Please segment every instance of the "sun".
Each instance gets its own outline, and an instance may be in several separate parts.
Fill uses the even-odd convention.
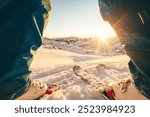
[[[110,37],[110,35],[105,32],[100,32],[98,36],[99,39],[104,42],[108,40]]]
[[[98,33],[97,36],[100,40],[100,41],[105,42],[106,42],[110,39],[116,36],[116,35],[111,32],[106,31],[102,31]]]
[[[105,25],[105,26],[100,28],[102,29],[98,32],[97,31],[97,36],[101,41],[105,42],[111,38],[118,36],[117,35],[115,31],[109,26]]]

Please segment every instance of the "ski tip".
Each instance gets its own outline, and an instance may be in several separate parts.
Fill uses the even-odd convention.
[[[81,68],[80,66],[76,65],[73,67],[73,71],[78,70],[82,69]]]

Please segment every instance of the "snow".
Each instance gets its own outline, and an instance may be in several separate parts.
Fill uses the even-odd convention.
[[[40,99],[49,100],[94,100],[98,99],[99,100],[103,99],[102,97],[96,88],[92,85],[88,85],[85,83],[78,77],[74,74],[73,70],[73,66],[78,65],[82,68],[88,73],[92,76],[95,77],[100,81],[109,82],[114,81],[112,82],[117,82],[119,79],[128,78],[130,77],[129,69],[128,68],[128,64],[129,58],[124,54],[116,53],[113,55],[107,55],[101,54],[97,52],[91,53],[86,54],[81,45],[85,45],[82,41],[78,42],[71,42],[72,43],[65,46],[63,41],[58,43],[58,41],[50,40],[53,41],[53,46],[51,45],[52,43],[48,41],[46,41],[45,45],[41,46],[39,50],[38,50],[34,59],[31,66],[31,70],[33,71],[31,75],[31,78],[35,80],[39,80],[46,83],[56,83],[60,85],[60,90],[59,90],[55,92],[51,95],[46,95],[42,98]],[[85,48],[89,52],[91,47],[94,50],[91,42],[86,41],[86,44],[90,46]],[[95,67],[99,65],[99,64],[103,64],[107,67],[105,68],[107,69]],[[63,46],[65,47],[62,49],[58,49],[58,48]],[[71,49],[69,46],[72,45]]]

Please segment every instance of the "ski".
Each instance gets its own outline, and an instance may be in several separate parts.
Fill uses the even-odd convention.
[[[96,81],[97,78],[92,76],[92,75],[88,73],[79,66],[77,65],[73,67],[73,71],[77,77],[80,77],[82,81],[83,81],[88,85],[98,84],[98,87],[97,88],[99,89],[99,93],[102,94],[103,97],[107,100],[115,100],[114,97],[115,94],[113,90],[112,89],[108,89],[107,91],[104,90],[104,86],[105,87],[101,81],[97,82],[97,83],[93,81]]]

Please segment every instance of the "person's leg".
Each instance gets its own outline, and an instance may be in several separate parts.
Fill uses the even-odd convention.
[[[127,54],[131,59],[129,66],[131,73],[133,77],[134,83],[137,88],[135,91],[135,93],[137,89],[144,95],[149,98],[150,98],[150,71],[150,61],[149,63],[150,57],[150,22],[149,24],[150,20],[148,19],[144,19],[144,17],[137,11],[136,1],[132,1],[135,3],[133,4],[128,1],[124,1],[127,3],[123,5],[120,2],[118,5],[117,1],[113,0],[109,0],[103,1],[105,0],[99,0],[99,4],[103,5],[104,6],[100,8],[103,16],[105,20],[109,21],[109,22],[115,30],[120,40],[123,44]],[[107,9],[113,9],[111,10],[113,11],[109,10],[107,13]],[[119,1],[123,3],[125,2],[123,1]],[[145,14],[148,15],[148,13]],[[149,3],[144,3],[147,4]],[[127,4],[127,8],[126,6]]]
[[[30,72],[29,68],[36,50],[40,47],[44,28],[45,28],[48,19],[49,13],[51,9],[50,4],[50,0],[0,0],[0,16],[1,14],[0,23],[0,52],[1,50],[0,59],[0,99],[15,99],[25,93],[29,88],[31,84],[31,80],[29,77]]]
[[[136,87],[140,92],[148,98],[150,98],[150,71],[150,62],[149,64],[150,56],[150,29],[150,25],[148,20],[142,24],[142,22],[138,13],[139,12],[133,11],[131,11],[125,19],[123,23],[122,24],[118,24],[119,26],[119,28],[118,27],[114,27],[114,29],[118,30],[120,28],[122,28],[120,32],[119,33],[121,34],[118,34],[121,41],[124,45],[124,49],[126,50],[126,54],[130,57],[129,68]],[[127,26],[124,28],[125,24]]]
[[[147,97],[150,98],[150,71],[149,73],[150,69],[150,65],[149,61],[150,59],[150,55],[148,51],[150,50],[150,43],[146,41],[147,42],[144,41],[150,38],[143,38],[145,39],[141,42],[140,43],[139,47],[138,48],[138,49],[142,49],[143,47],[143,50],[142,51],[138,51],[137,53],[133,51],[127,51],[127,54],[131,57],[131,61],[129,63],[129,67],[132,77],[134,81],[134,83],[138,90]],[[137,40],[138,38],[142,40],[143,37],[136,37]],[[146,44],[142,43],[142,42],[146,42],[145,43]],[[149,49],[146,47],[147,45],[149,48]]]

